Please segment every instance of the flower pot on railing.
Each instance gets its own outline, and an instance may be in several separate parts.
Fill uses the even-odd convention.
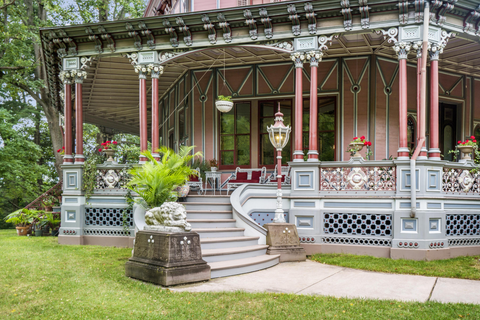
[[[472,160],[470,156],[471,153],[473,152],[474,146],[470,145],[458,145],[457,148],[462,153],[461,158],[461,160]]]
[[[362,156],[359,152],[363,149],[364,145],[364,143],[362,142],[351,142],[349,145],[350,149],[355,151],[354,155],[351,157],[356,158],[362,158]]]
[[[107,157],[109,158],[106,160],[111,162],[115,160],[113,158],[115,155],[115,150],[111,149],[105,149],[103,150]]]

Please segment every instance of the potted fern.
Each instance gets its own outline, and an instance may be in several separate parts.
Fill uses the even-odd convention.
[[[232,108],[234,104],[231,98],[231,96],[227,96],[219,95],[215,103],[217,109],[221,112],[229,112]]]

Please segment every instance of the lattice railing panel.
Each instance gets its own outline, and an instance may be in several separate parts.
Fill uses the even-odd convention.
[[[123,208],[85,208],[85,226],[94,226],[117,227],[123,227]],[[133,210],[127,210],[126,218],[127,226],[129,227],[133,227]]]
[[[391,247],[392,245],[391,239],[365,238],[338,237],[322,237],[320,242],[322,243],[333,244],[354,245],[375,246],[380,246]]]
[[[392,214],[367,214],[333,213],[324,213],[323,230],[325,234],[361,235],[380,237],[392,237]]]
[[[457,246],[480,246],[480,238],[472,238],[468,239],[450,239],[448,240],[448,244],[450,247]]]
[[[96,177],[96,183],[95,190],[121,189],[127,189],[126,184],[127,186],[128,180],[128,176],[127,167],[122,169],[98,169]]]
[[[480,194],[480,173],[478,172],[476,173],[466,169],[444,168],[443,171],[442,183],[442,188],[444,192],[456,192],[472,194]]]
[[[327,191],[346,191],[350,190],[373,191],[396,191],[396,167],[332,167],[330,168],[321,168],[321,173],[320,190]]]
[[[467,236],[480,235],[480,214],[446,214],[446,236]]]
[[[126,231],[122,229],[113,230],[111,229],[100,229],[96,228],[94,229],[84,229],[83,231],[84,235],[99,236],[132,236],[134,232],[130,231]]]

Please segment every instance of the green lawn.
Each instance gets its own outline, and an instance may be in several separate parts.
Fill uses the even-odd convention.
[[[59,246],[56,238],[17,237],[14,230],[0,230],[0,319],[183,319],[436,319],[477,319],[480,314],[480,306],[460,304],[420,303],[407,303],[392,301],[382,301],[282,294],[216,293],[175,293],[154,285],[133,280],[124,276],[124,265],[131,253],[131,249],[90,246]]]
[[[326,264],[358,269],[390,273],[421,275],[427,276],[453,278],[480,280],[480,256],[459,257],[447,260],[425,261],[404,260],[404,259],[395,260],[387,258],[379,258],[368,256],[363,256],[347,254],[317,254],[310,257],[311,260]]]

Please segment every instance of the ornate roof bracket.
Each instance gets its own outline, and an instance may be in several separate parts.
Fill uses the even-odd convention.
[[[341,35],[339,34],[334,34],[328,37],[325,35],[323,35],[319,36],[318,41],[319,45],[318,50],[320,50],[320,52],[327,51],[328,49],[327,43],[329,43],[330,47],[332,45],[333,39],[339,39],[337,38]]]
[[[399,21],[400,25],[406,24],[408,21],[408,6],[409,4],[407,0],[398,0],[398,4],[397,4],[399,11]]]
[[[223,36],[224,40],[226,43],[230,43],[232,40],[232,36],[231,29],[228,22],[227,22],[225,17],[223,13],[218,13],[217,18],[219,21],[219,22],[218,26],[222,28],[223,30]]]
[[[94,41],[95,45],[94,44],[95,50],[99,53],[103,53],[103,44],[102,42],[97,35],[96,36],[91,28],[92,27],[86,27],[85,31],[87,34],[90,41]]]
[[[437,24],[441,26],[442,25],[445,23],[446,19],[446,13],[452,10],[453,9],[455,4],[458,0],[446,0],[448,1],[443,1],[443,5],[438,9],[437,14]]]
[[[287,6],[287,11],[289,14],[289,18],[292,22],[292,32],[294,35],[295,36],[299,36],[301,33],[301,28],[300,23],[299,16],[297,13],[296,8],[294,4],[291,4]]]
[[[142,40],[139,34],[130,23],[127,22],[125,25],[126,26],[126,30],[129,31],[128,34],[129,36],[134,38],[134,46],[137,50],[141,50],[143,49]]]
[[[425,0],[415,0],[414,5],[415,3],[415,22],[418,23],[422,22],[423,20],[425,5]]]
[[[361,17],[361,25],[363,29],[368,29],[370,28],[369,21],[369,11],[370,7],[368,7],[368,0],[359,0],[359,4],[360,4],[359,10]]]
[[[215,27],[213,23],[212,24],[209,17],[207,14],[203,14],[202,17],[202,21],[204,24],[204,29],[208,31],[208,38],[211,44],[216,44],[217,40],[217,35]]]
[[[307,2],[304,7],[304,8],[306,12],[306,17],[308,20],[308,29],[309,33],[313,35],[317,33],[317,22],[316,15],[317,15],[314,11],[314,10],[313,6],[311,2]]]
[[[342,7],[341,13],[344,17],[344,27],[346,31],[348,31],[352,30],[352,21],[353,17],[352,16],[352,12],[350,6],[349,0],[342,0],[340,3]]]
[[[60,39],[57,38],[52,40],[53,44],[55,44],[59,46],[58,50],[57,48],[57,53],[59,57],[62,57],[67,55],[66,48],[66,46],[64,42]]]
[[[115,42],[113,38],[110,34],[108,34],[106,30],[103,26],[99,26],[98,29],[98,30],[101,34],[100,36],[102,39],[107,41],[107,47],[112,53],[116,51],[116,47]]]
[[[392,43],[394,44],[398,42],[397,35],[398,37],[399,30],[396,28],[391,28],[387,31],[386,31],[382,29],[377,29],[373,30],[375,33],[381,35],[382,33],[385,41],[386,39],[388,43]],[[387,39],[388,36],[388,41]]]
[[[188,25],[187,27],[185,23],[183,19],[184,18],[178,17],[176,18],[176,22],[179,27],[179,31],[183,32],[184,38],[184,42],[187,46],[191,46],[193,43],[192,39],[192,35],[190,31]]]
[[[476,31],[475,20],[476,20],[480,18],[480,4],[475,10],[471,12],[465,17],[464,22],[464,27],[463,31],[466,33],[475,34],[477,30]]]
[[[155,38],[153,35],[152,31],[149,30],[146,25],[142,20],[138,25],[141,30],[142,35],[146,36],[147,38],[147,45],[150,49],[154,50],[156,48],[155,43]]]
[[[259,10],[259,14],[261,18],[261,21],[264,25],[264,33],[267,39],[271,39],[273,36],[273,27],[271,22],[271,18],[268,17],[268,13],[266,8],[260,8]]]
[[[178,36],[175,30],[167,19],[164,19],[163,22],[164,28],[165,26],[165,31],[170,34],[170,42],[173,48],[174,47],[178,47],[179,43],[178,42]]]
[[[250,30],[249,29],[249,34],[252,40],[256,40],[258,37],[258,32],[257,28],[256,21],[253,17],[252,12],[248,9],[246,9],[242,12],[244,12],[244,16],[246,19],[245,23],[249,26]]]
[[[77,55],[78,54],[77,50],[77,46],[75,42],[72,38],[67,37],[62,40],[68,45],[68,53],[73,55]]]

